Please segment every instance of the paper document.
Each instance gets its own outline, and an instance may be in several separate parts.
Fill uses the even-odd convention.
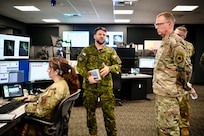
[[[14,120],[16,116],[16,114],[0,114],[0,122],[8,122]]]

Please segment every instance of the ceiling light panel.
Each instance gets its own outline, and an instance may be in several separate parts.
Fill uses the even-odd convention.
[[[172,8],[172,11],[192,11],[199,7],[200,6],[194,5],[196,6],[189,6],[180,5],[176,6],[173,10]]]
[[[133,14],[133,10],[114,10],[114,14]]]
[[[59,23],[60,21],[56,19],[41,19],[45,22],[54,23]]]
[[[39,9],[34,6],[15,6],[13,7],[21,11],[40,11],[40,9]]]
[[[128,19],[115,19],[114,22],[117,23],[129,23],[131,21]]]

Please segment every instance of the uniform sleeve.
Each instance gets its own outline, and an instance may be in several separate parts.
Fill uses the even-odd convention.
[[[189,65],[186,65],[187,61],[187,51],[181,46],[177,46],[174,51],[174,60],[175,64],[177,67],[178,77],[178,81],[182,83],[183,87],[184,90],[189,91],[191,90],[191,87],[188,86],[188,77],[187,73],[188,73],[190,72],[186,70],[188,70],[187,66]]]
[[[78,56],[77,59],[77,67],[76,65],[77,70],[82,77],[88,77],[88,71],[86,67],[87,62],[88,58],[88,55],[86,49],[85,48],[83,49],[82,50]]]
[[[111,57],[112,63],[113,64],[109,66],[110,72],[113,73],[119,74],[119,73],[121,70],[122,61],[121,60],[117,54],[115,50],[114,49]]]
[[[30,100],[32,102],[34,102],[38,100],[39,96],[38,94],[37,96],[31,95]]]
[[[59,84],[51,87],[45,92],[39,95],[39,98],[37,102],[37,105],[32,103],[28,103],[26,107],[25,108],[26,113],[29,114],[39,117],[50,118],[52,113],[57,105],[58,105],[61,100],[65,97],[63,91],[64,93],[65,89],[63,85]]]

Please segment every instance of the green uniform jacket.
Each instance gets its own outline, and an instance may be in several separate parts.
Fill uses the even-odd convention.
[[[110,47],[106,46],[100,51],[100,54],[97,50],[95,46],[96,45],[90,45],[89,47],[83,48],[77,59],[77,70],[79,73],[83,78],[83,88],[86,89],[91,86],[88,81],[88,71],[91,70],[95,69],[99,69],[99,70],[103,68],[103,65],[101,64],[105,63],[105,65],[109,67],[110,71],[110,72],[107,76],[103,77],[100,77],[103,79],[97,83],[103,86],[111,87],[112,89],[112,78],[111,73],[119,73],[121,68],[121,60],[114,49]]]
[[[42,93],[36,96],[32,96],[31,98],[31,102],[26,105],[25,108],[25,112],[29,115],[33,115],[38,117],[47,119],[49,120],[51,116],[53,111],[58,104],[66,97],[70,95],[69,87],[68,86],[66,81],[63,78],[55,82],[50,86],[47,88],[46,88],[45,92]],[[37,104],[37,105],[35,104],[36,102]]]

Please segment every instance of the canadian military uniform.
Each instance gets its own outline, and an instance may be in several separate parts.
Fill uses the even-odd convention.
[[[83,103],[87,110],[87,125],[89,129],[89,133],[92,135],[96,135],[97,133],[97,127],[95,111],[97,104],[98,98],[100,98],[101,102],[102,109],[104,117],[106,131],[108,136],[115,136],[116,134],[116,128],[114,112],[115,101],[113,92],[113,88],[112,77],[111,73],[119,73],[120,71],[121,65],[121,61],[115,50],[112,48],[105,46],[103,48],[100,52],[96,49],[95,45],[90,45],[82,50],[78,57],[77,68],[77,70],[83,78],[83,87],[84,91],[83,96]],[[95,84],[89,84],[88,77],[89,76],[88,71],[96,69],[100,69],[99,70],[103,68],[103,63],[110,68],[110,72],[107,76],[103,77]]]

